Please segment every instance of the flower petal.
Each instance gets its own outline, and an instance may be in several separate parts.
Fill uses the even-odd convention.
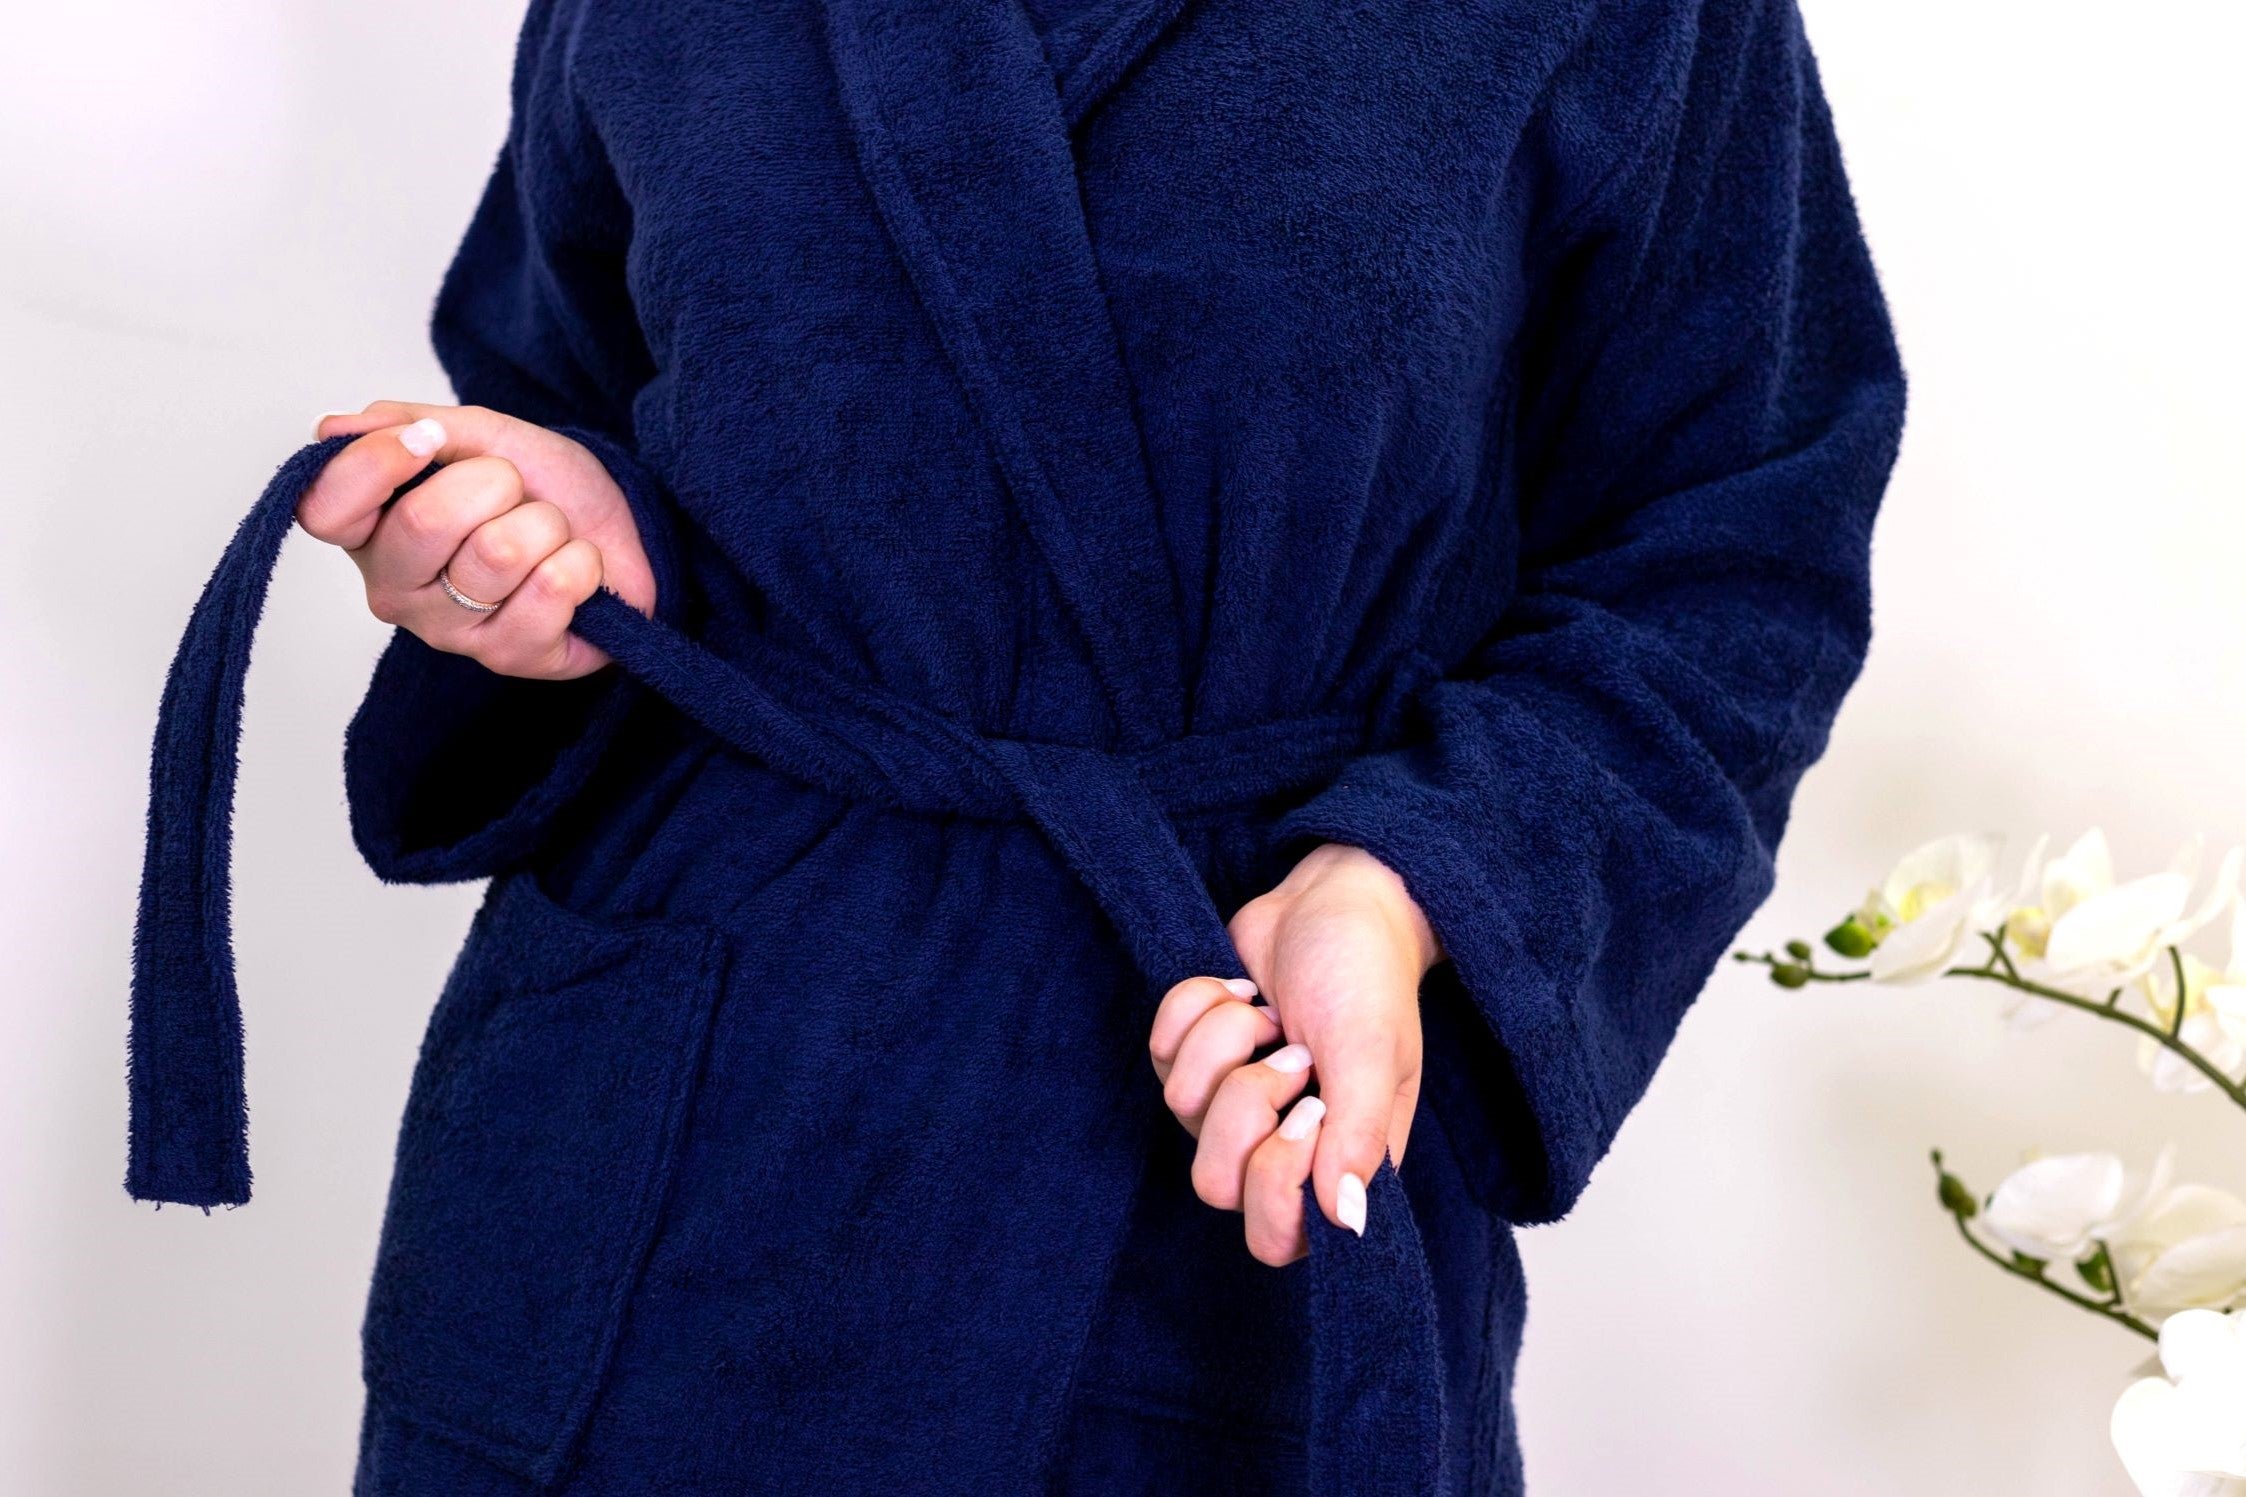
[[[2153,1044],[2148,1075],[2154,1091],[2169,1095],[2193,1095],[2210,1090],[2212,1084],[2205,1075],[2173,1052]]]
[[[1887,904],[1898,909],[1904,907],[1911,890],[1932,884],[1957,891],[1988,878],[2002,844],[2001,835],[1986,833],[1982,834],[1956,834],[1936,839],[1913,850],[1899,861],[1883,883],[1881,893]]]
[[[2138,1275],[2129,1294],[2130,1306],[2139,1314],[2162,1314],[2193,1309],[2226,1309],[2246,1291],[2246,1223],[2186,1238],[2158,1254]]]
[[[2159,1331],[2159,1355],[2163,1369],[2173,1382],[2196,1376],[2222,1377],[2238,1354],[2238,1342],[2231,1319],[2218,1311],[2191,1308],[2170,1317]]]
[[[2170,1190],[2177,1146],[2170,1140],[2161,1147],[2148,1169],[2141,1173],[2126,1171],[2123,1197],[2106,1220],[2098,1224],[2096,1230],[2101,1237],[2115,1236],[2130,1230],[2143,1217],[2175,1200],[2179,1192]]]
[[[2178,1403],[2175,1387],[2163,1378],[2145,1378],[2128,1385],[2115,1404],[2109,1425],[2111,1439],[2124,1467],[2142,1497],[2204,1497],[2202,1479],[2184,1471],[2177,1460],[2181,1437]]]
[[[2205,989],[2202,995],[2215,1025],[2228,1047],[2246,1046],[2246,983],[2224,982],[2212,984]]]
[[[2043,906],[2054,918],[2087,899],[2112,889],[2114,882],[2110,849],[2101,829],[2094,827],[2083,833],[2065,853],[2046,866],[2042,877],[2041,900]]]
[[[2197,907],[2189,914],[2168,927],[2159,940],[2162,946],[2180,944],[2209,924],[2237,899],[2242,862],[2246,862],[2246,849],[2234,846],[2224,855],[2214,879]]]
[[[2186,1471],[2240,1478],[2246,1477],[2246,1368],[2234,1360],[2222,1373],[2194,1375],[2177,1381],[2174,1411],[2177,1441],[2169,1451]]]
[[[2045,958],[2054,969],[2074,974],[2094,967],[2124,969],[2147,959],[2164,931],[2177,922],[2190,895],[2190,882],[2185,876],[2170,871],[2130,881],[2080,903],[2054,921]]]
[[[2045,833],[2032,845],[2013,890],[1996,890],[1992,876],[1981,900],[1972,913],[1970,923],[1976,931],[2000,929],[2005,926],[2015,911],[2033,906],[2040,881],[2042,864],[2049,837]]]
[[[2091,1232],[2111,1217],[2122,1201],[2128,1178],[2122,1162],[2110,1152],[2048,1156],[2026,1164],[2006,1178],[1991,1196],[1983,1219],[1990,1231],[2016,1250],[2050,1260],[2073,1261],[2087,1251]]]
[[[1871,953],[1868,972],[1874,981],[1899,984],[1928,981],[1939,976],[1951,963],[1969,935],[1968,918],[1985,894],[1985,885],[1976,885],[1960,890],[1889,933]]]

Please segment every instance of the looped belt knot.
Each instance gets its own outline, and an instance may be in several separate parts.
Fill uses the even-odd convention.
[[[1320,784],[1366,743],[1378,724],[1347,713],[1277,722],[1124,752],[994,737],[753,638],[725,658],[602,591],[578,609],[573,628],[639,681],[738,751],[831,794],[913,812],[1035,824],[1109,917],[1155,993],[1191,975],[1244,975],[1223,920],[1179,838],[1174,816],[1246,805]],[[135,936],[129,1087],[132,1110],[127,1187],[133,1197],[210,1207],[249,1199],[241,1017],[233,970],[229,904],[232,802],[249,650],[274,566],[302,494],[345,438],[309,444],[281,467],[236,533],[196,605],[169,673],[152,756],[148,841]],[[1370,1186],[1367,1238],[1361,1242],[1306,1211],[1312,1241],[1313,1483],[1321,1491],[1426,1492],[1440,1484],[1443,1412],[1432,1290],[1415,1222],[1392,1169],[1384,1165]],[[1393,718],[1393,699],[1371,716]]]
[[[1175,831],[1175,815],[1246,805],[1324,782],[1365,741],[1367,722],[1349,714],[1327,714],[1181,738],[1145,750],[1126,752],[990,736],[893,694],[852,682],[758,638],[742,641],[725,658],[604,591],[580,607],[572,628],[645,685],[732,748],[792,778],[842,797],[909,812],[1031,823],[1040,828],[1112,919],[1141,969],[1161,987],[1191,975],[1239,975],[1238,957]]]

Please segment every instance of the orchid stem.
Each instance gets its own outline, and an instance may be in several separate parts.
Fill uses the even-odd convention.
[[[2246,1088],[2226,1075],[2223,1070],[2179,1037],[2180,1025],[2159,1025],[2110,1004],[2082,998],[2044,985],[1974,969],[1951,969],[1945,976],[1983,978],[2129,1028],[2156,1042],[2189,1064],[2237,1107],[2246,1110]],[[2181,988],[2176,1001],[2179,1013],[2184,1005]]]
[[[1964,1217],[1952,1215],[1960,1236],[1978,1254],[2007,1273],[2037,1285],[2069,1303],[2129,1330],[2144,1338],[2158,1342],[2158,1333],[2156,1329],[2120,1306],[2117,1296],[2115,1301],[2103,1302],[2076,1293],[2055,1282],[2039,1269],[2030,1269],[1993,1250],[1973,1232]]]
[[[2180,1032],[2186,994],[2181,952],[2174,944],[2166,948],[2177,980],[2175,1016],[2167,1023],[2155,1023],[2119,1008],[2120,989],[2101,1002],[2021,978],[2005,947],[2001,933],[1982,933],[1993,950],[1988,962],[1978,967],[1950,967],[1941,976],[1990,981],[2127,1028],[2145,1036],[2189,1064],[2239,1109],[2246,1110],[2246,1086],[2228,1076],[2222,1069],[2181,1038]],[[1868,971],[1830,973],[1763,953],[1735,952],[1735,960],[1751,964],[1798,967],[1807,982],[1838,983],[1870,980]]]
[[[1768,966],[1774,968],[1781,966],[1799,966],[1810,982],[1843,983],[1869,980],[1870,972],[1864,971],[1839,973],[1823,971],[1812,966],[1768,953],[1753,953],[1738,951],[1733,954],[1733,960],[1743,963]]]
[[[2188,992],[2180,948],[2172,944],[2167,948],[2175,981],[2175,998],[2170,1027],[2171,1036],[2179,1039],[2187,1006]]]

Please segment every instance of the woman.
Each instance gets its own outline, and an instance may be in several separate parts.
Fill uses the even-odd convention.
[[[1727,940],[1765,893],[1787,804],[1866,648],[1868,533],[1901,426],[1902,378],[1808,51],[1789,0],[1447,5],[1195,0],[807,0],[754,6],[535,0],[519,50],[512,133],[437,305],[434,341],[464,405],[380,404],[323,421],[237,537],[183,644],[160,733],[135,990],[133,1194],[206,1205],[247,1199],[238,1023],[225,928],[226,820],[247,639],[290,517],[359,561],[375,613],[400,625],[349,735],[353,831],[385,879],[494,881],[431,1024],[408,1110],[364,1338],[369,1398],[357,1485],[365,1493],[1519,1491],[1508,1395],[1524,1300],[1511,1229],[1566,1212]]]

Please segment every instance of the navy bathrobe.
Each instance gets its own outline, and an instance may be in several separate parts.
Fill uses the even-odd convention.
[[[1866,650],[1868,536],[1902,421],[1899,362],[1791,0],[770,0],[535,0],[517,59],[513,130],[436,307],[434,340],[462,398],[566,430],[600,455],[630,499],[660,578],[656,620],[598,594],[576,625],[619,663],[570,685],[505,680],[401,635],[379,664],[345,756],[354,835],[384,879],[492,882],[430,1025],[406,1114],[364,1335],[368,1401],[357,1485],[364,1494],[1519,1492],[1510,1390],[1525,1301],[1512,1230],[1568,1211],[1727,941],[1765,894],[1789,802]],[[1322,840],[1363,846],[1400,872],[1450,954],[1424,985],[1427,1083],[1404,1172],[1379,1171],[1362,1242],[1312,1215],[1310,1259],[1278,1272],[1249,1259],[1235,1218],[1200,1205],[1144,1051],[1154,997],[1185,975],[1240,971],[1223,919]],[[240,1035],[227,927],[227,824],[248,642],[292,507],[333,441],[293,457],[240,531],[182,643],[160,726],[133,999],[131,1193],[204,1206],[248,1198]]]

